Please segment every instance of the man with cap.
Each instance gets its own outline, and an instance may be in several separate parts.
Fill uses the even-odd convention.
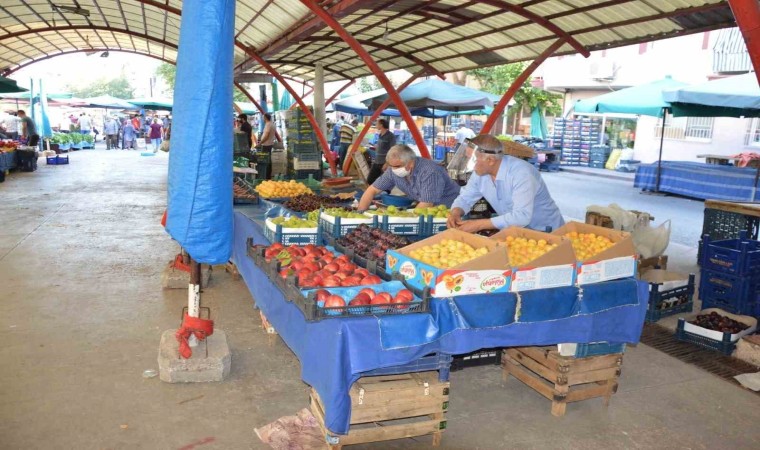
[[[466,156],[475,158],[474,170],[466,186],[462,188],[458,197],[453,203],[447,224],[449,228],[455,228],[472,233],[488,229],[502,229],[512,226],[525,227],[540,231],[548,231],[556,229],[563,225],[564,221],[539,172],[534,166],[521,159],[503,154],[502,143],[492,135],[479,135],[469,142]],[[466,220],[462,218],[480,198],[485,198],[496,212],[495,216],[489,219]]]

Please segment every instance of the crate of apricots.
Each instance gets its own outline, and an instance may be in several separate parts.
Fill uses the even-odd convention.
[[[575,252],[576,266],[576,284],[582,285],[623,278],[634,277],[636,273],[636,266],[637,260],[635,248],[630,233],[577,222],[569,222],[551,233],[569,239]]]
[[[294,181],[296,180],[284,181],[266,180],[263,181],[255,187],[255,191],[263,198],[270,200],[281,200],[283,201],[300,195],[309,194],[313,194],[313,191],[302,183]]]
[[[421,289],[429,286],[434,297],[443,297],[500,292],[508,292],[510,272],[507,265],[506,249],[494,241],[484,237],[452,229],[396,250],[388,249],[386,255],[386,272],[401,274],[411,286]]]
[[[508,258],[508,266],[511,271],[509,290],[513,292],[560,287],[573,286],[575,279],[575,266],[576,260],[570,241],[562,237],[520,227],[509,227],[490,237],[501,245],[506,246]]]

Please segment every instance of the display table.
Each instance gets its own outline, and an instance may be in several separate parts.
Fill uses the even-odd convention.
[[[474,295],[432,300],[431,313],[387,316],[368,316],[307,322],[299,308],[288,300],[247,255],[247,240],[252,237],[254,244],[269,244],[262,232],[262,222],[267,215],[280,215],[280,206],[263,200],[260,205],[236,208],[234,219],[234,242],[232,259],[260,309],[301,362],[301,378],[317,391],[326,409],[325,426],[334,433],[345,434],[348,430],[350,415],[349,387],[366,371],[409,363],[431,353],[462,354],[485,348],[555,344],[565,342],[587,343],[600,341],[636,343],[639,339],[647,306],[648,286],[631,279],[586,286],[581,290],[573,287],[527,292],[521,295],[507,294]]]
[[[735,201],[754,201],[756,196],[755,184],[757,169],[693,162],[663,161],[659,191],[701,199],[713,199]],[[644,190],[655,190],[657,177],[657,163],[652,164],[641,164],[637,170],[634,182],[634,187]]]

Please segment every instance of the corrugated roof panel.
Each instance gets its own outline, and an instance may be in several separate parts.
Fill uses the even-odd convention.
[[[599,3],[599,1],[591,1],[573,0],[575,1],[559,2],[540,2],[534,5],[528,5],[525,9],[530,12],[539,15],[543,17],[555,14],[569,11],[586,6],[593,3]]]
[[[603,24],[592,16],[585,14],[575,14],[570,16],[553,19],[551,22],[563,30],[570,33],[576,30],[594,27]]]
[[[641,17],[646,17],[658,14],[658,11],[640,1],[628,2],[624,4],[607,7],[601,10],[593,10],[586,13],[602,23],[607,24],[612,24],[618,22],[635,19]],[[669,2],[657,2],[656,5],[661,6]]]
[[[582,45],[586,46],[590,46],[601,43],[606,42],[612,42],[620,40],[620,36],[614,32],[610,30],[601,30],[597,31],[581,34],[574,35],[574,38]]]

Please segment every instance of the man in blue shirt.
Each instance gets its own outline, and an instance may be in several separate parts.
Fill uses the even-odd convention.
[[[368,209],[375,195],[383,191],[389,191],[396,186],[410,198],[418,202],[418,207],[430,207],[444,204],[449,208],[460,192],[460,186],[450,178],[446,170],[436,163],[428,159],[417,157],[414,151],[406,145],[394,145],[388,152],[385,158],[388,168],[364,193],[357,208],[361,211]]]
[[[448,227],[468,232],[476,232],[487,229],[501,229],[513,226],[525,227],[540,231],[555,230],[565,223],[562,216],[539,173],[535,167],[525,161],[503,154],[502,142],[490,135],[479,135],[472,140],[468,149],[468,156],[475,155],[476,160],[473,172],[466,186],[462,189],[458,198],[454,201],[448,220]],[[485,198],[498,214],[490,219],[470,220],[461,219],[480,198]]]

